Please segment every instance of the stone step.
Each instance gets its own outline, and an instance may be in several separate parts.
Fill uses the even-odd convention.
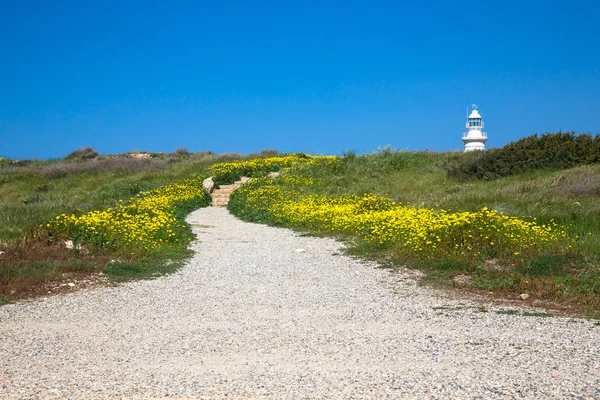
[[[216,190],[212,192],[215,193],[230,193],[235,189],[216,189]]]
[[[230,196],[233,191],[241,186],[245,182],[240,180],[235,182],[234,184],[228,185],[220,185],[219,187],[215,188],[212,194],[212,206],[219,207],[226,207],[228,204]]]

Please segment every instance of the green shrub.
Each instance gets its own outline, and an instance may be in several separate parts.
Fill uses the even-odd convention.
[[[564,133],[559,132],[554,134],[532,135],[508,144],[504,147],[483,152],[474,152],[463,154],[442,166],[447,170],[448,176],[459,180],[476,179],[490,180],[517,174],[521,172],[538,169],[550,169],[554,170],[570,168],[581,165],[591,164],[600,162],[600,135],[583,134],[577,135],[573,132]]]
[[[8,159],[6,158],[0,157],[0,168],[3,167],[11,166],[15,165],[20,161]]]
[[[65,158],[65,160],[81,161],[93,159],[99,156],[99,153],[89,146],[85,146],[68,154]]]

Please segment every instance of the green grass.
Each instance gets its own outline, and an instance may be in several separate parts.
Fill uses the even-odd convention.
[[[502,315],[519,315],[519,311],[515,310],[499,310],[494,312],[497,314]]]
[[[86,249],[82,251],[67,249],[36,227],[60,214],[75,214],[117,206],[120,200],[126,200],[143,191],[150,190],[179,181],[205,174],[208,167],[214,163],[240,159],[240,155],[216,155],[209,153],[197,153],[177,152],[169,155],[157,154],[147,160],[136,160],[126,157],[115,158],[105,157],[82,161],[47,160],[23,161],[11,166],[0,168],[0,251],[5,251],[0,260],[0,295],[3,303],[46,293],[42,288],[49,283],[64,280],[65,275],[88,275],[102,272],[115,283],[135,279],[147,279],[173,272],[180,268],[191,253],[187,248],[187,237],[181,240],[182,244],[163,248],[150,254],[132,254],[124,249]],[[258,153],[249,157],[264,156]]]
[[[219,159],[215,156],[212,162],[205,159],[196,160],[192,158],[170,165],[164,170],[103,171],[75,173],[62,178],[50,179],[43,177],[39,171],[24,173],[18,168],[0,168],[0,243],[13,241],[22,238],[30,227],[38,225],[62,213],[75,213],[80,210],[87,211],[117,206],[119,200],[125,200],[142,191],[150,190],[180,180],[200,175],[213,162]]]
[[[520,315],[524,316],[541,317],[546,317],[544,318],[550,317],[554,317],[555,315],[550,313],[538,312],[524,312]]]
[[[509,215],[534,217],[541,224],[554,220],[565,228],[570,238],[577,238],[577,254],[547,254],[512,265],[501,265],[494,269],[486,265],[473,265],[445,262],[432,265],[404,260],[399,252],[362,243],[355,244],[353,238],[342,238],[350,244],[349,254],[422,270],[425,274],[424,283],[457,287],[452,279],[462,273],[473,277],[473,285],[462,285],[467,289],[491,291],[509,295],[528,293],[534,298],[568,305],[590,316],[600,317],[600,178],[600,165],[591,165],[556,171],[544,170],[529,171],[508,177],[489,181],[480,180],[460,181],[449,178],[445,166],[470,155],[459,153],[409,152],[384,149],[373,154],[357,155],[353,153],[346,154],[339,163],[329,166],[322,165],[297,167],[293,173],[313,179],[316,183],[302,188],[306,193],[331,196],[372,193],[388,197],[405,205],[457,211],[474,211],[487,207]],[[243,218],[269,221],[266,216],[245,215],[246,210],[235,211]],[[328,234],[325,229],[314,229],[315,234]]]
[[[475,181],[461,182],[449,179],[443,165],[459,155],[450,153],[379,152],[375,154],[346,156],[340,166],[329,168],[315,168],[308,166],[303,168],[303,174],[319,180],[322,184],[313,186],[313,192],[329,195],[374,193],[388,196],[394,200],[410,205],[421,207],[441,208],[452,211],[473,211],[486,207],[496,209],[510,215],[524,215],[536,217],[541,223],[553,219],[558,223],[567,227],[569,233],[580,237],[579,247],[587,257],[597,260],[600,247],[600,184],[595,182],[594,177],[600,176],[600,165],[587,166],[559,171],[533,171],[493,181]]]
[[[517,315],[527,317],[542,317],[546,318],[555,316],[554,314],[542,312],[533,312],[513,310],[499,310],[494,312],[497,314],[502,315]]]
[[[487,313],[488,309],[486,307],[480,306],[477,307],[464,305],[452,306],[448,305],[444,305],[442,306],[438,306],[432,307],[433,310],[438,311],[457,311],[471,309],[475,310],[481,313]]]
[[[463,154],[424,152],[382,152],[358,156],[352,154],[346,156],[340,166],[325,168],[303,167],[303,174],[319,180],[322,184],[312,187],[314,192],[330,195],[375,193],[388,196],[394,200],[413,206],[439,208],[454,211],[473,211],[486,207],[496,209],[510,215],[524,215],[536,217],[541,223],[552,219],[567,227],[569,233],[580,236],[580,247],[585,255],[593,259],[598,259],[600,244],[600,186],[593,178],[600,175],[600,165],[584,166],[562,171],[548,171],[538,170],[492,181],[475,181],[461,182],[449,179],[443,165]]]

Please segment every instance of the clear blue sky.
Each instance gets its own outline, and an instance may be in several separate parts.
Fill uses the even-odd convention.
[[[349,150],[367,152],[388,144],[397,149],[453,150],[462,148],[466,104],[478,103],[489,137],[489,146],[498,147],[532,133],[567,131],[600,133],[600,7],[596,1],[373,1],[161,1],[54,1],[0,0],[0,155],[16,158],[57,158],[87,144],[104,154],[138,150],[171,152],[177,148],[248,153],[267,148],[334,154]]]

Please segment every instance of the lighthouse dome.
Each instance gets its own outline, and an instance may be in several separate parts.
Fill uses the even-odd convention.
[[[470,114],[468,118],[470,119],[475,118],[481,118],[481,116],[478,112],[477,109],[474,109],[471,114]]]

